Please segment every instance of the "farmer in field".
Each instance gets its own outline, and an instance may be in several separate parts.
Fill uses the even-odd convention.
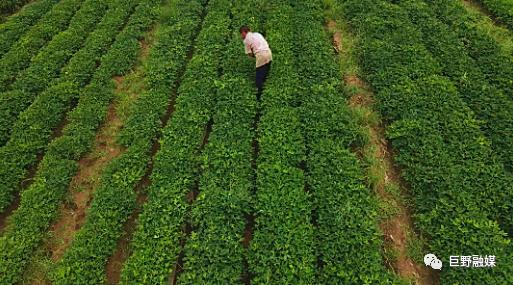
[[[255,83],[258,90],[257,95],[258,100],[260,100],[264,84],[266,80],[271,67],[272,59],[272,53],[266,40],[260,33],[252,32],[248,26],[242,26],[239,30],[245,46],[245,53],[252,57],[256,57],[256,72]]]

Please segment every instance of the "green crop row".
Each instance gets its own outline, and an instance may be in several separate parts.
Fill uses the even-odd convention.
[[[31,0],[2,0],[0,3],[0,14],[6,14],[15,12],[18,9],[24,6],[24,5],[30,1]]]
[[[256,114],[256,92],[250,79],[254,73],[254,61],[247,59],[243,52],[243,46],[237,28],[244,24],[249,24],[255,31],[259,23],[253,8],[256,1],[232,1],[231,11],[233,35],[223,54],[222,69],[223,77],[216,91],[217,103],[215,107],[216,112],[213,118],[214,125],[207,144],[201,158],[202,164],[202,175],[199,181],[199,195],[193,205],[190,224],[193,230],[185,245],[183,271],[177,280],[179,284],[239,284],[249,277],[245,264],[249,231],[245,233],[246,219],[251,215],[255,173],[252,167],[254,130],[253,125]]]
[[[509,29],[513,30],[513,2],[509,0],[480,0],[491,13],[502,23],[508,26]]]
[[[0,211],[6,208],[10,203],[16,191],[20,189],[20,183],[26,175],[30,166],[37,162],[37,155],[43,153],[54,131],[62,121],[70,107],[80,94],[79,90],[89,81],[91,75],[85,76],[83,74],[93,74],[103,54],[109,47],[133,6],[125,2],[123,6],[113,6],[107,14],[96,33],[91,34],[86,45],[81,51],[77,52],[68,66],[64,69],[65,75],[39,96],[26,90],[19,90],[12,92],[13,96],[9,96],[10,101],[2,106],[1,110],[17,117],[13,112],[21,110],[36,97],[32,105],[22,112],[13,127],[11,137],[5,146],[0,149],[0,157],[3,161],[0,165],[0,175],[5,183],[0,186]],[[6,114],[1,122],[7,122],[9,126],[1,127],[6,130],[12,123]],[[46,70],[50,61],[38,66]],[[36,73],[29,77],[45,77]],[[99,4],[93,2],[91,8]],[[22,108],[10,108],[18,105]],[[23,80],[28,83],[32,80]],[[83,7],[88,6],[87,2]]]
[[[250,17],[246,8],[251,7],[253,3],[233,0],[231,10],[233,35],[223,53],[222,71],[224,75],[216,91],[217,102],[213,119],[214,125],[207,144],[201,158],[201,177],[199,181],[199,195],[193,205],[190,224],[193,230],[185,245],[183,273],[179,276],[178,284],[240,284],[244,273],[244,261],[246,250],[242,242],[246,224],[246,218],[251,212],[251,191],[254,187],[252,162],[253,121],[256,114],[256,91],[249,79],[254,74],[254,63],[244,55],[242,42],[236,29]],[[254,20],[251,27],[255,28]]]
[[[425,44],[427,50],[432,50],[432,54],[439,69],[439,74],[444,74],[451,78],[456,87],[461,89],[459,95],[471,106],[478,119],[487,121],[480,121],[472,127],[467,126],[464,135],[460,134],[453,136],[454,130],[442,132],[443,136],[454,146],[460,145],[459,149],[451,149],[450,153],[458,155],[467,163],[476,167],[482,164],[487,165],[486,173],[481,176],[475,187],[485,189],[493,189],[499,194],[494,198],[496,211],[492,217],[497,219],[508,233],[513,233],[512,205],[509,201],[511,197],[508,193],[513,189],[509,176],[505,174],[499,161],[503,162],[506,167],[511,170],[513,166],[511,147],[511,127],[512,123],[510,114],[513,108],[511,102],[492,86],[488,85],[483,75],[475,66],[481,66],[478,61],[474,62],[468,57],[464,57],[466,53],[464,47],[458,48],[458,41],[452,37],[450,30],[443,30],[443,24],[438,22],[438,26],[427,22],[436,23],[435,19],[420,23],[422,19],[421,14],[429,13],[430,9],[422,4],[416,5],[412,4],[410,8],[414,14],[416,10],[421,9],[413,18],[419,20],[419,26],[434,25],[425,29],[424,34],[420,35],[423,40],[430,38]],[[465,12],[462,7],[458,5],[452,6],[440,3],[431,2],[437,9],[453,10]],[[491,142],[480,141],[483,132],[492,138]],[[490,198],[487,194],[481,193],[482,197],[486,202]],[[499,155],[498,157],[492,153],[491,149],[495,150]],[[500,59],[499,52],[495,56]],[[473,149],[469,156],[469,148]],[[418,31],[422,34],[422,27]],[[464,102],[457,102],[463,106]],[[461,15],[460,20],[465,20]],[[431,38],[432,33],[436,36]]]
[[[52,10],[48,13],[34,26],[12,46],[10,50],[0,59],[0,91],[5,92],[14,80],[17,74],[26,68],[30,63],[33,56],[37,55],[40,49],[46,45],[57,34],[65,30],[68,25],[75,14],[80,8],[84,0],[63,0],[53,6]]]
[[[331,44],[322,26],[324,18],[321,1],[295,1],[295,42],[297,46],[297,65],[304,87],[301,93],[303,98],[301,109],[303,127],[307,147],[306,178],[313,197],[316,223],[315,240],[316,253],[318,257],[318,265],[316,273],[316,284],[398,284],[398,282],[386,268],[381,253],[383,238],[378,226],[378,205],[374,194],[366,185],[358,159],[348,149],[360,143],[359,131],[347,107],[341,88],[341,81],[337,63],[333,54]]]
[[[35,99],[38,93],[47,87],[61,84],[65,82],[69,82],[81,88],[89,82],[102,57],[111,45],[116,35],[126,22],[126,19],[132,11],[133,5],[128,1],[124,6],[120,7],[115,6],[108,10],[103,19],[98,25],[95,31],[90,34],[85,43],[84,47],[74,54],[64,68],[60,72],[62,76],[58,79],[52,79],[57,74],[50,74],[50,72],[43,74],[38,71],[53,69],[55,73],[59,68],[55,67],[56,61],[45,61],[41,60],[31,68],[22,76],[18,82],[16,91],[5,93],[0,110],[1,117],[0,122],[0,143],[4,144],[12,130],[12,125],[18,117],[18,114],[27,108]],[[51,44],[45,49],[52,53],[57,53],[55,46],[63,46],[58,40],[56,44]],[[71,33],[66,33],[67,37],[76,34],[76,32]],[[74,41],[78,40],[73,37],[68,40]],[[53,64],[54,68],[48,68],[52,66]]]
[[[9,18],[5,23],[0,24],[0,59],[11,47],[21,37],[40,19],[59,1],[57,0],[42,0],[26,6],[18,13]]]
[[[189,207],[187,197],[194,187],[200,164],[200,155],[207,131],[207,124],[211,120],[216,102],[216,89],[220,83],[218,72],[222,53],[228,35],[230,3],[226,0],[210,0],[206,9],[207,14],[203,22],[202,28],[196,40],[195,51],[178,90],[175,108],[171,120],[163,130],[160,148],[155,157],[151,179],[152,183],[148,191],[148,201],[144,206],[137,225],[133,241],[133,253],[123,268],[122,277],[122,284],[164,284],[174,273],[174,266],[181,250],[180,241],[185,238],[185,226]]]
[[[101,62],[101,66],[96,72],[93,80],[81,93],[77,108],[70,113],[68,126],[63,130],[63,135],[52,142],[36,174],[34,183],[22,194],[20,206],[9,219],[9,225],[0,240],[0,267],[6,271],[0,270],[0,284],[11,284],[19,279],[30,258],[31,254],[41,241],[51,222],[56,218],[60,204],[63,200],[71,179],[78,168],[77,160],[89,150],[96,131],[106,116],[106,111],[113,94],[114,87],[111,78],[115,74],[110,66],[120,63],[128,67],[136,62],[139,47],[138,40],[150,24],[152,18],[147,5],[143,3],[137,9],[129,21],[125,29],[120,32],[111,48]],[[124,14],[123,10],[128,9],[134,4],[119,0],[119,13]]]
[[[445,267],[441,271],[441,284],[508,284],[512,282],[511,244],[505,232],[500,229],[499,223],[511,226],[510,207],[511,184],[501,176],[504,169],[494,162],[489,143],[480,131],[480,125],[472,113],[459,96],[455,86],[445,78],[436,74],[442,74],[440,66],[423,45],[422,34],[410,21],[407,13],[401,8],[385,1],[348,0],[343,2],[346,17],[361,35],[360,50],[362,65],[366,78],[375,89],[378,106],[386,119],[391,123],[387,132],[397,153],[396,161],[403,169],[403,177],[409,185],[415,201],[416,225],[428,239],[430,250],[448,264],[449,255],[496,255],[501,265],[493,269],[473,270]]]
[[[96,40],[99,34],[105,33],[105,26],[98,26],[98,32],[88,37],[103,17],[103,23],[107,22],[112,13],[105,13],[108,6],[97,0],[85,1],[81,9],[76,14],[67,30],[56,35],[48,45],[40,51],[38,55],[32,58],[30,66],[18,76],[11,86],[13,90],[0,95],[2,99],[2,106],[0,110],[0,117],[2,117],[0,128],[0,143],[5,143],[8,139],[13,126],[20,113],[30,106],[42,91],[51,86],[60,73],[62,68],[75,54],[78,50],[91,50],[95,48],[101,53],[101,46],[96,47],[92,45],[91,40]],[[88,71],[85,67],[84,62],[79,62],[79,68],[84,70],[64,70],[63,77],[74,76],[84,76]],[[88,64],[94,72],[97,66],[97,63],[94,61]],[[76,59],[83,61],[83,57],[79,54]],[[76,75],[75,71],[83,72],[83,75]],[[111,29],[115,32],[118,31],[114,25]],[[60,83],[64,81],[72,81],[65,78]],[[77,61],[70,64],[76,66]],[[89,45],[84,47],[84,42]]]
[[[109,21],[105,16],[110,16],[113,14],[105,14],[111,8],[118,8],[99,0],[86,0],[80,9],[75,15],[71,21],[69,27],[55,36],[37,55],[32,58],[30,64],[27,69],[18,74],[12,84],[12,89],[25,91],[36,95],[50,85],[54,78],[58,77],[63,66],[65,66],[73,56],[77,52],[85,46],[90,34],[98,28],[104,30],[104,26],[98,27],[102,20]],[[117,30],[115,25],[112,30]]]
[[[294,64],[295,60],[293,49],[293,19],[294,11],[287,1],[275,1],[271,5],[268,17],[265,22],[266,36],[273,52],[274,63],[262,97],[262,116],[258,125],[258,137],[259,149],[257,163],[257,180],[256,197],[254,202],[255,222],[253,237],[251,241],[248,258],[249,270],[252,276],[251,282],[255,284],[314,284],[315,263],[314,244],[314,230],[311,220],[312,209],[311,196],[306,190],[304,173],[305,147],[298,110],[292,106],[299,104],[298,89],[300,84]]]
[[[99,284],[105,282],[105,262],[116,246],[116,240],[120,234],[123,222],[130,213],[135,203],[135,195],[132,191],[133,187],[143,176],[147,164],[145,147],[148,143],[140,145],[134,142],[135,146],[131,146],[124,153],[109,164],[102,175],[102,184],[96,191],[95,198],[88,213],[86,222],[77,234],[71,246],[52,273],[52,280],[54,284]],[[99,72],[106,75],[110,73],[117,74],[129,69],[137,60],[141,40],[144,34],[157,18],[156,10],[159,3],[154,1],[142,1],[139,5],[127,27],[131,32],[124,37],[125,41],[120,47],[107,55],[105,59],[112,64]],[[99,94],[88,99],[92,102],[99,102],[98,124],[105,118],[105,113],[109,103],[109,98],[96,98],[105,95]],[[96,113],[93,109],[84,109],[76,113],[78,117],[95,122],[96,116],[87,117]],[[80,139],[80,137],[63,139],[56,147],[61,147]],[[94,130],[86,125],[82,126],[78,125],[79,129],[89,130],[89,135],[94,135]]]
[[[243,273],[243,265],[244,249],[242,241],[246,221],[245,216],[250,214],[251,195],[253,172],[251,165],[252,153],[252,125],[256,110],[255,90],[251,86],[246,78],[224,76],[217,91],[217,98],[216,113],[213,118],[215,123],[207,145],[202,156],[202,175],[199,181],[199,195],[192,208],[192,223],[193,230],[185,246],[184,271],[178,280],[178,284],[240,284]],[[243,55],[238,39],[239,48],[238,53]]]
[[[134,208],[136,203],[135,185],[141,180],[148,168],[148,164],[151,159],[151,148],[160,125],[160,119],[165,112],[170,93],[175,83],[178,71],[183,67],[186,58],[187,48],[190,43],[195,28],[199,22],[200,6],[198,2],[180,1],[171,6],[170,14],[165,19],[165,28],[158,28],[155,35],[156,43],[151,49],[145,70],[146,83],[149,91],[141,95],[133,109],[122,133],[130,132],[130,139],[125,135],[121,137],[122,144],[127,148],[125,152],[108,165],[102,176],[102,182],[96,193],[84,225],[77,234],[71,246],[57,266],[52,278],[56,284],[82,284],[101,283],[105,278],[105,265],[109,256],[114,250],[121,234],[123,225]],[[148,0],[149,6],[159,5]],[[136,134],[132,134],[131,130],[136,130]],[[117,55],[124,56],[123,52]]]
[[[437,15],[439,19],[448,25],[451,30],[457,34],[461,42],[463,42],[469,55],[475,60],[476,65],[484,74],[489,82],[494,85],[513,100],[513,58],[509,55],[503,53],[498,43],[487,32],[480,30],[477,26],[478,19],[473,16],[457,1],[434,0],[430,1],[425,1]]]
[[[417,25],[423,36],[423,43],[439,64],[444,75],[450,79],[458,89],[460,95],[465,102],[472,110],[478,119],[482,121],[482,131],[492,143],[492,149],[498,154],[497,158],[513,171],[513,115],[513,101],[499,89],[489,83],[476,61],[471,58],[467,52],[464,44],[458,37],[457,33],[436,18],[436,15],[432,8],[425,3],[414,0],[400,1],[401,5],[409,14],[413,24]]]

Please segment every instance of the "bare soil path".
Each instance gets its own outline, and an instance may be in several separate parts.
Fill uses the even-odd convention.
[[[378,114],[374,109],[374,97],[371,89],[358,75],[359,69],[352,53],[357,40],[346,29],[340,28],[334,20],[330,20],[327,25],[327,29],[331,32],[334,48],[341,58],[341,67],[343,71],[343,79],[348,95],[348,105],[358,117],[361,125],[366,133],[367,143],[360,149],[355,150],[360,158],[367,167],[367,175],[369,184],[375,192],[379,200],[382,215],[379,226],[383,233],[384,243],[383,247],[385,263],[400,277],[417,285],[439,285],[438,277],[434,271],[428,268],[421,263],[415,261],[411,255],[411,244],[419,241],[414,229],[411,210],[407,204],[409,199],[407,187],[401,179],[400,170],[394,164],[393,153],[390,143],[386,140],[385,129]]]

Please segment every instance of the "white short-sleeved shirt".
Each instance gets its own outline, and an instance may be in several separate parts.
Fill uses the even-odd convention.
[[[267,42],[263,36],[259,33],[249,32],[244,40],[245,50],[246,54],[254,54],[256,58],[256,67],[259,67],[268,63],[272,60],[272,53],[270,48]]]

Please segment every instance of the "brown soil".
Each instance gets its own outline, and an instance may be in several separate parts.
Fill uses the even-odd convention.
[[[366,85],[358,76],[354,75],[345,75],[344,78],[345,85],[351,87],[358,88],[359,92],[358,92],[349,98],[348,103],[350,107],[365,106],[372,106],[374,102],[371,93],[368,89]]]
[[[118,156],[123,152],[123,148],[116,143],[116,138],[114,134],[121,128],[122,124],[117,115],[115,105],[112,103],[108,110],[106,122],[95,139],[93,151],[88,155],[79,161],[79,169],[77,173],[73,178],[71,182],[71,199],[62,207],[60,216],[50,230],[53,241],[48,248],[52,255],[52,260],[57,261],[62,257],[65,251],[71,243],[75,234],[85,222],[86,214],[91,202],[94,191],[99,186],[99,178],[105,166],[114,158]],[[121,79],[116,80],[118,83]]]
[[[118,242],[116,249],[109,259],[106,265],[106,284],[117,284],[120,282],[122,269],[124,263],[129,258],[131,253],[129,245],[132,239],[136,227],[137,221],[142,209],[142,205],[146,203],[147,197],[145,190],[151,184],[150,175],[152,171],[152,167],[153,163],[151,163],[143,177],[136,187],[135,191],[137,194],[137,208],[130,216],[123,228],[123,233]],[[149,31],[146,37],[140,41],[141,49],[139,61],[139,64],[147,58],[152,45],[152,36],[155,31],[155,26]],[[124,77],[115,77],[114,79],[117,85],[116,92],[125,92],[128,90],[124,90]],[[139,92],[130,92],[129,97],[132,102],[135,101],[139,94]],[[158,150],[159,144],[155,142],[152,148],[152,158]],[[141,66],[139,65],[136,72],[141,71]]]
[[[181,249],[171,275],[170,280],[172,285],[176,285],[177,283],[178,277],[183,271],[185,252],[184,247],[185,249],[186,240],[190,234],[192,230],[189,224],[187,224],[184,231],[185,233],[185,237],[180,240],[180,247]]]
[[[399,276],[414,281],[416,285],[429,285],[438,284],[437,277],[433,271],[422,265],[418,264],[408,256],[408,233],[414,233],[410,210],[403,202],[395,198],[387,192],[385,187],[390,184],[399,186],[403,195],[406,196],[405,185],[401,179],[400,170],[393,164],[393,153],[390,145],[385,137],[384,127],[381,125],[369,125],[367,127],[371,139],[368,146],[364,147],[370,150],[374,149],[374,156],[379,165],[373,165],[370,167],[381,168],[385,173],[383,179],[373,186],[379,198],[394,205],[397,209],[397,213],[391,217],[381,222],[380,227],[384,235],[385,242],[384,246],[393,250],[397,253],[396,260],[388,261],[390,266],[394,269]],[[372,110],[373,102],[372,93],[363,81],[354,75],[349,75],[344,78],[346,86],[356,87],[364,90],[352,96],[349,100],[349,106],[352,108],[365,107]]]
[[[107,284],[118,284],[120,280],[122,268],[126,260],[130,257],[131,253],[129,245],[137,226],[137,221],[142,209],[142,205],[146,203],[147,197],[145,190],[151,185],[151,181],[150,177],[153,170],[154,161],[151,160],[144,176],[138,184],[135,190],[137,194],[137,208],[130,216],[124,227],[123,234],[118,243],[115,252],[110,257],[106,265]],[[140,41],[141,51],[139,62],[144,62],[148,57],[154,40],[153,36],[156,32],[157,26],[155,25],[148,33],[144,39]],[[168,103],[167,109],[164,115],[161,119],[162,127],[166,125],[174,112],[175,101],[177,93],[177,88],[171,92],[173,93]],[[151,157],[154,158],[161,146],[158,140],[155,140],[151,149]],[[123,86],[121,78],[114,78],[118,84],[118,87]],[[188,197],[190,199],[195,199],[195,194],[192,190]],[[129,96],[132,101],[139,96],[133,93]],[[179,77],[181,78],[186,69],[184,69]],[[137,71],[142,72],[139,65]],[[122,92],[121,87],[117,92]],[[173,275],[172,279],[177,278]]]
[[[464,5],[473,10],[480,12],[480,13],[485,15],[495,21],[494,17],[493,16],[487,8],[477,1],[473,0],[464,0],[462,1]]]
[[[253,237],[253,230],[255,223],[255,216],[251,214],[252,215],[247,215],[245,216],[246,220],[246,224],[244,232],[243,237],[242,243],[245,248],[249,248],[250,243]]]
[[[148,58],[149,54],[150,51],[154,41],[154,38],[157,27],[157,25],[153,25],[151,29],[149,30],[144,38],[140,40],[141,51],[140,52],[140,61],[143,61]]]
[[[141,48],[141,59],[145,59],[148,57],[150,49],[151,49],[152,43],[145,39],[144,38],[141,42],[140,40]],[[149,33],[154,33],[154,31],[152,31]]]
[[[413,225],[409,208],[405,205],[402,199],[387,192],[387,185],[394,185],[400,188],[400,196],[407,197],[406,185],[401,179],[400,170],[394,165],[392,149],[385,136],[385,131],[380,122],[369,121],[364,123],[370,136],[370,140],[367,145],[354,151],[359,154],[366,153],[372,156],[374,163],[370,165],[368,170],[370,174],[381,179],[372,185],[379,199],[395,208],[395,213],[380,222],[380,228],[384,235],[384,249],[389,249],[395,252],[395,259],[385,261],[400,277],[411,280],[417,285],[439,285],[439,278],[435,272],[420,264],[416,263],[408,254],[408,239],[415,238]],[[369,114],[373,113],[374,100],[372,91],[366,83],[356,74],[345,74],[343,80],[345,85],[355,92],[348,101],[348,106],[352,109],[365,108]],[[333,34],[333,44],[338,51],[343,50],[342,43],[343,35],[337,26],[335,21],[331,20],[327,23],[327,27]]]
[[[334,48],[337,53],[340,53],[342,49],[342,35],[340,31],[338,30],[337,29],[337,25],[335,21],[331,20],[326,24],[330,32],[331,30],[332,32],[332,43]]]
[[[199,179],[195,181],[194,185],[193,185],[191,190],[187,193],[186,198],[187,202],[190,204],[191,204],[195,201],[199,194]]]

